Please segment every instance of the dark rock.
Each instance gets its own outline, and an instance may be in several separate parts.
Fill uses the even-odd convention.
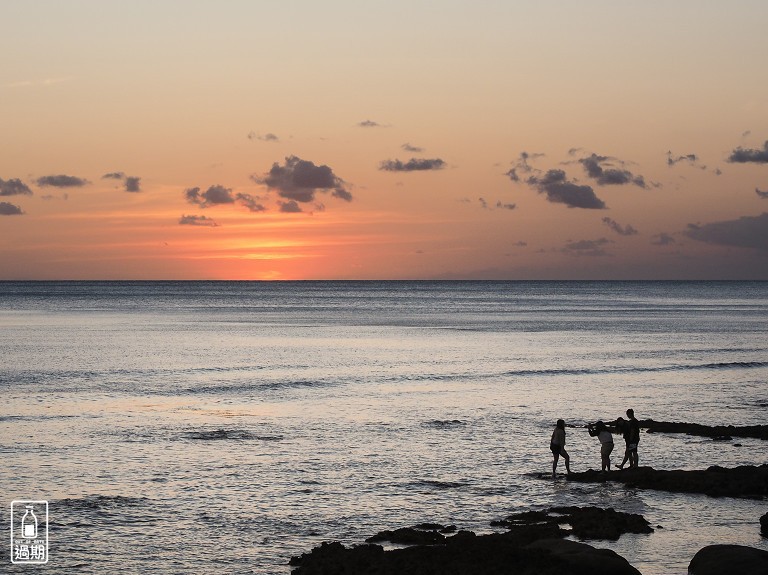
[[[768,537],[768,513],[767,513],[760,518],[761,532],[763,536]]]
[[[520,527],[548,526],[558,527],[566,523],[572,527],[571,533],[580,539],[618,540],[623,533],[635,533],[644,534],[654,532],[642,515],[618,512],[611,508],[606,509],[594,507],[572,507],[555,507],[542,511],[527,511],[508,516],[505,520],[492,522],[492,526],[500,526],[514,529]]]
[[[685,433],[683,434],[725,439],[723,438],[742,437],[748,437],[768,440],[768,425],[739,426],[725,425],[710,426],[692,423],[676,422],[657,422],[651,419],[639,421],[640,427],[646,429],[648,433]]]
[[[364,545],[348,548],[338,543],[325,543],[306,554],[292,559],[293,575],[371,574],[382,575],[498,575],[513,573],[520,575],[561,575],[565,573],[576,575],[640,575],[626,560],[611,551],[595,549],[588,545],[560,539],[532,541],[513,533],[493,534],[477,536],[470,532],[461,531],[456,535],[446,539],[444,545],[416,546],[385,551],[379,545]]]
[[[445,536],[440,533],[436,530],[407,527],[397,529],[392,531],[388,530],[382,531],[365,540],[368,543],[375,543],[387,541],[395,544],[416,545],[430,545],[444,542]]]
[[[732,573],[740,575],[765,575],[768,571],[768,551],[740,545],[712,545],[703,548],[695,554],[689,565],[689,575],[721,575],[725,573]]]
[[[755,499],[761,499],[768,495],[768,463],[760,466],[743,466],[732,468],[713,466],[705,470],[686,471],[682,470],[657,470],[650,467],[642,467],[606,473],[590,470],[567,475],[568,480],[579,482],[620,482],[630,487],[687,493],[700,493],[715,497],[725,496]]]

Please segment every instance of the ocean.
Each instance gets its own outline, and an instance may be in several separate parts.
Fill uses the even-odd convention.
[[[42,573],[289,574],[288,559],[331,539],[354,545],[379,531],[430,521],[486,533],[494,530],[489,523],[516,511],[560,505],[597,505],[645,515],[656,532],[588,543],[618,551],[645,575],[684,574],[696,550],[711,543],[735,543],[768,549],[758,530],[766,502],[638,490],[615,484],[581,484],[540,476],[551,470],[550,435],[557,418],[565,419],[573,471],[600,468],[599,444],[581,427],[598,419],[613,420],[632,407],[639,419],[737,425],[765,424],[768,391],[768,282],[333,282],[0,282],[0,495],[0,520],[7,535],[13,500],[48,501],[49,563],[34,568]],[[765,443],[754,438],[724,442],[684,435],[641,434],[640,463],[664,470],[768,463]],[[0,572],[16,572],[8,536],[0,547]]]

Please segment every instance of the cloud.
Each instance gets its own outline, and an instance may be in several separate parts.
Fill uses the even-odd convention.
[[[763,199],[768,199],[768,191],[761,191],[760,189],[756,188],[755,187],[755,191],[758,196]]]
[[[764,144],[763,149],[746,149],[741,147],[737,147],[728,158],[727,162],[738,163],[768,163],[768,140]]]
[[[0,178],[0,196],[23,195],[32,195],[31,189],[19,179],[16,178],[8,180],[4,180]]]
[[[670,235],[666,233],[662,232],[662,233],[652,236],[652,244],[655,245],[664,246],[671,245],[676,243],[675,239]]]
[[[218,225],[213,219],[206,216],[188,215],[182,215],[178,223],[181,225],[204,226],[205,227],[217,227]]]
[[[199,187],[190,188],[184,191],[185,195],[188,202],[204,208],[210,207],[215,205],[232,204],[235,202],[235,198],[232,194],[232,190],[219,185],[214,185],[209,187],[206,191],[202,192]]]
[[[424,151],[424,148],[416,146],[414,146],[408,143],[405,143],[400,147],[404,150],[408,152],[415,153],[420,153]]]
[[[628,170],[611,167],[613,161],[618,161],[621,165],[622,162],[607,156],[600,156],[593,153],[589,157],[578,160],[583,166],[589,177],[596,180],[598,185],[619,185],[632,184],[642,188],[648,188],[643,176],[634,174]]]
[[[570,208],[597,209],[606,209],[605,203],[596,196],[593,189],[587,185],[579,185],[567,180],[565,171],[557,169],[553,169],[546,172],[545,176],[530,176],[526,182],[537,189],[539,193],[545,194],[549,202],[556,203],[561,203],[566,205]]]
[[[403,172],[418,171],[440,170],[445,166],[445,162],[441,159],[437,158],[433,159],[422,159],[412,158],[405,163],[398,159],[381,161],[379,169],[383,171]]]
[[[249,140],[258,140],[268,142],[279,142],[279,137],[273,133],[267,133],[263,135],[258,134],[252,130],[247,136]]]
[[[567,243],[561,251],[567,254],[579,256],[594,256],[592,257],[606,256],[611,255],[603,249],[603,246],[614,242],[605,238],[600,238],[596,240],[583,240]]]
[[[142,178],[136,177],[125,177],[125,191],[133,193],[139,192],[141,191],[140,186],[140,179]]]
[[[637,235],[639,232],[630,225],[628,224],[623,227],[616,221],[608,217],[602,218],[602,222],[608,226],[612,230],[620,235],[625,236]]]
[[[36,182],[39,186],[48,186],[64,188],[65,187],[81,187],[89,184],[88,180],[78,177],[60,174],[62,175],[54,175],[44,176],[37,179]]]
[[[285,213],[302,213],[303,211],[296,201],[290,200],[286,202],[278,202],[280,206],[280,212]]]
[[[691,239],[717,245],[751,248],[768,251],[768,211],[758,216],[744,216],[739,219],[707,223],[702,225],[690,224],[684,234]]]
[[[235,200],[240,204],[246,207],[249,211],[254,212],[262,212],[268,210],[263,204],[259,203],[260,199],[259,197],[248,194],[239,193],[235,196]]]
[[[357,124],[359,127],[368,128],[378,127],[382,127],[381,124],[371,120],[365,120],[363,121],[362,121]]]
[[[497,201],[496,206],[497,209],[501,209],[512,210],[516,209],[516,204],[510,203],[502,203],[501,201]]]
[[[21,208],[13,204],[6,202],[0,202],[0,216],[21,215],[24,213]]]
[[[699,160],[696,154],[691,154],[676,156],[673,155],[671,151],[667,151],[667,164],[671,167],[681,162],[685,162],[691,165],[697,165]]]
[[[298,202],[307,203],[315,200],[315,196],[318,191],[326,193],[332,190],[331,195],[346,201],[352,201],[352,195],[346,188],[345,182],[333,173],[332,169],[326,165],[316,165],[310,161],[303,160],[295,156],[285,157],[285,165],[274,163],[270,171],[262,176],[251,175],[252,180],[278,192],[281,197]]]
[[[514,245],[518,247],[527,247],[528,245],[529,244],[525,241],[521,241],[523,240],[516,242]]]
[[[529,163],[529,159],[533,160],[546,155],[542,153],[529,153],[525,151],[522,151],[517,160],[513,163],[513,167],[509,171],[505,173],[512,181],[517,182],[521,181],[520,173],[525,174],[531,173],[533,171],[533,167]]]
[[[114,179],[121,180],[125,178],[125,174],[122,172],[111,172],[113,173],[108,173],[103,175],[101,178],[104,179]]]

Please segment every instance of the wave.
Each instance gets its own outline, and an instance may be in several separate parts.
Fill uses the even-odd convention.
[[[735,369],[748,369],[768,367],[768,362],[750,361],[746,362],[728,362],[697,364],[683,364],[662,366],[646,367],[635,366],[631,367],[618,367],[571,369],[518,370],[510,371],[502,375],[513,377],[517,376],[564,375],[586,375],[620,373],[639,373],[673,371]]]
[[[147,498],[141,497],[111,496],[103,495],[91,495],[78,498],[67,498],[53,502],[55,505],[74,510],[106,510],[143,505],[149,501]]]
[[[456,489],[465,487],[469,484],[462,482],[445,481],[433,480],[421,480],[409,483],[410,486],[417,487],[427,487],[435,489]]]
[[[279,441],[285,438],[281,435],[258,435],[246,430],[236,429],[215,429],[213,430],[203,430],[186,432],[181,435],[182,439],[209,441],[230,440],[247,440],[270,441]]]
[[[467,425],[467,423],[457,419],[452,420],[432,420],[428,421],[423,424],[424,426],[442,429],[450,428],[463,427]]]

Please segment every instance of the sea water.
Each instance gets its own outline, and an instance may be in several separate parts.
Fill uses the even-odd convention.
[[[768,549],[759,532],[759,517],[767,511],[765,502],[638,490],[618,484],[583,484],[545,478],[551,467],[549,438],[556,419],[565,418],[572,470],[600,467],[599,445],[582,427],[591,421],[615,419],[631,407],[640,419],[738,425],[765,424],[768,389],[768,282],[4,282],[0,284],[0,520],[7,525],[11,500],[49,500],[50,563],[35,568],[47,573],[289,574],[288,559],[330,539],[356,545],[378,531],[430,521],[485,533],[494,530],[489,523],[516,511],[560,505],[596,505],[644,515],[656,530],[651,535],[625,535],[618,542],[590,541],[595,546],[614,549],[646,575],[684,573],[694,552],[711,543],[736,543]],[[685,435],[641,434],[640,463],[664,470],[767,463],[765,442],[751,438],[722,442]],[[1,545],[0,564],[10,566],[10,546]]]

